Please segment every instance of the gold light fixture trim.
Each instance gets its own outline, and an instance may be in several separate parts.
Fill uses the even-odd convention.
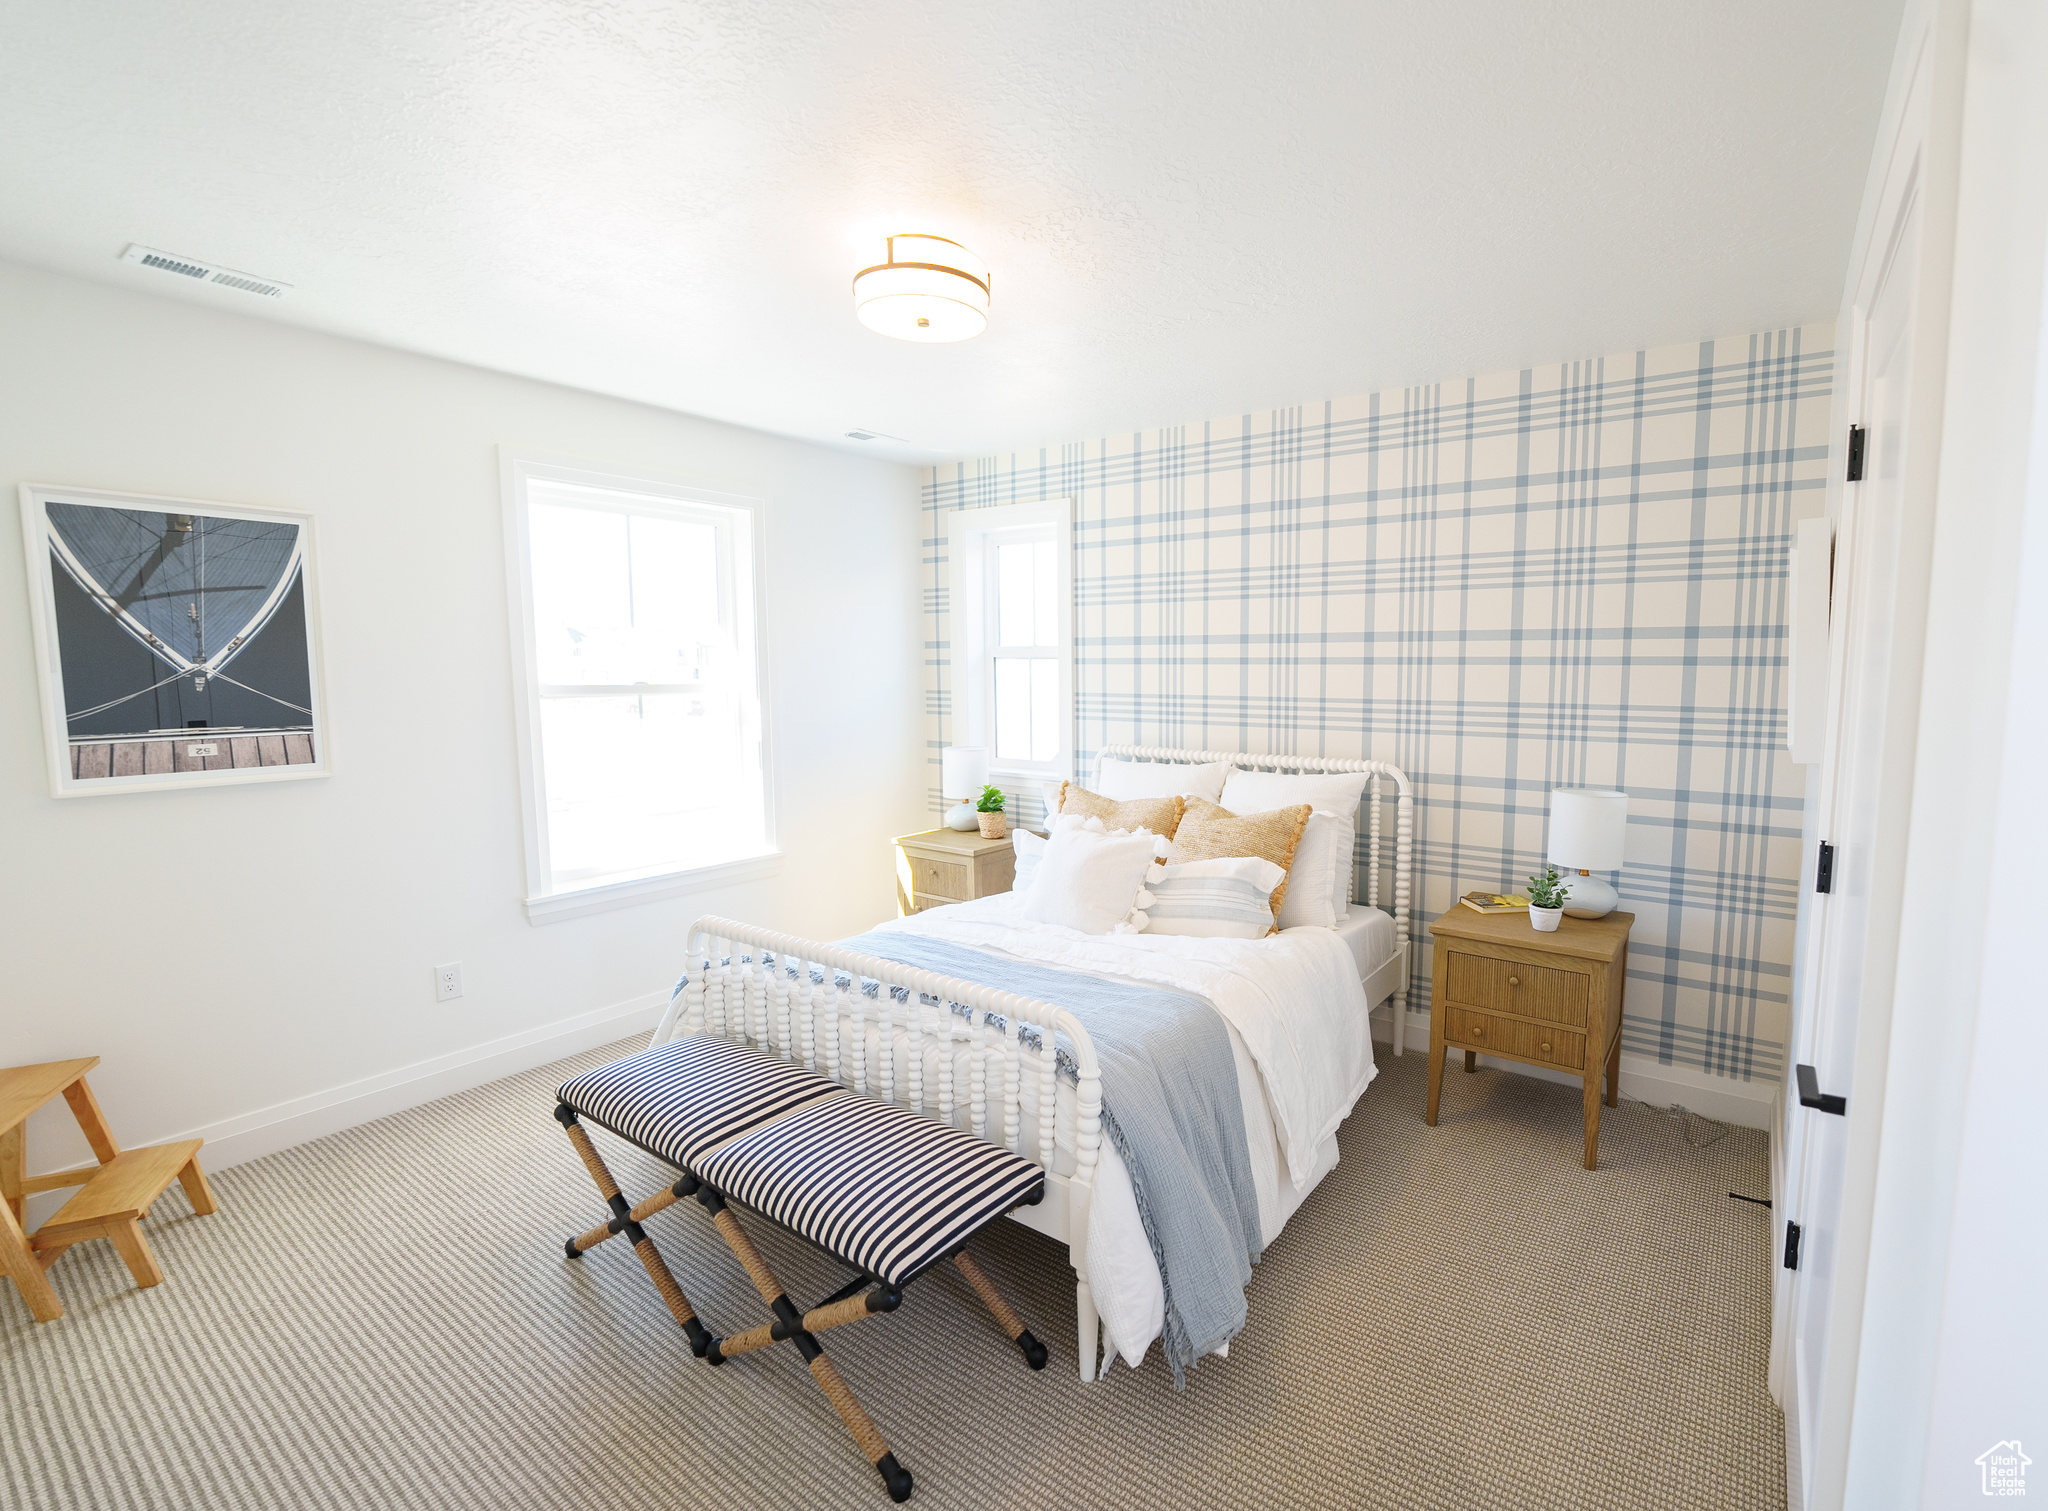
[[[899,339],[935,343],[972,339],[986,329],[993,284],[986,263],[958,242],[931,234],[903,233],[886,238],[887,261],[860,270],[852,279],[857,318],[872,330]]]

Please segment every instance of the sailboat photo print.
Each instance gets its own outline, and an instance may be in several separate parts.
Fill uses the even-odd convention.
[[[53,794],[63,796],[327,775],[328,763],[317,651],[311,516],[297,512],[24,484],[21,495],[44,723]]]

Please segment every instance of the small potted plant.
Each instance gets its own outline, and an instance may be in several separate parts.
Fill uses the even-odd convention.
[[[984,838],[1001,839],[1007,835],[1007,824],[1004,809],[1005,798],[1003,792],[993,785],[985,785],[975,805],[977,812],[980,832]]]
[[[1570,889],[1564,884],[1562,873],[1552,865],[1541,874],[1528,878],[1529,914],[1532,927],[1539,931],[1549,932],[1558,930],[1563,912],[1563,906]]]

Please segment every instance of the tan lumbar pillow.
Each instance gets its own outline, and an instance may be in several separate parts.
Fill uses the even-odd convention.
[[[1165,861],[1168,866],[1202,860],[1236,857],[1255,857],[1273,862],[1284,870],[1290,869],[1313,808],[1306,804],[1241,816],[1200,798],[1188,799]],[[1284,878],[1271,894],[1271,904],[1276,926],[1288,884]]]
[[[1070,782],[1062,782],[1058,811],[1060,815],[1077,814],[1085,818],[1100,818],[1107,829],[1133,831],[1141,829],[1171,839],[1175,833],[1182,814],[1185,800],[1178,796],[1135,799],[1120,801],[1109,799]]]

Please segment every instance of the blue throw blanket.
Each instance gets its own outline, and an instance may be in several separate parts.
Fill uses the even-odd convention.
[[[1130,1172],[1144,1226],[1165,1284],[1163,1349],[1177,1388],[1184,1387],[1186,1369],[1239,1332],[1246,1319],[1245,1287],[1262,1249],[1260,1221],[1246,1140],[1236,1070],[1224,1019],[1203,998],[1059,970],[913,934],[883,931],[839,941],[842,947],[1058,1005],[1082,1022],[1095,1047],[1101,1075],[1104,1130]]]

